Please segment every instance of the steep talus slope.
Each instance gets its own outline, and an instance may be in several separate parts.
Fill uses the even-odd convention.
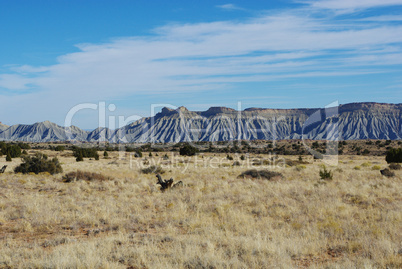
[[[8,128],[9,128],[9,126],[4,124],[0,122],[0,133]]]
[[[114,132],[107,128],[103,127],[99,127],[94,130],[88,133],[86,140],[89,142],[95,142],[99,141],[100,142],[109,141],[113,135]]]

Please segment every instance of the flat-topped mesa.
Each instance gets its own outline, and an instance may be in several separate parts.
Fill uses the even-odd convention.
[[[286,109],[265,108],[260,108],[252,107],[253,108],[248,108],[242,111],[246,113],[257,114],[261,113],[263,114],[284,115],[291,115],[310,114],[318,110],[318,108],[316,109],[306,108]]]
[[[228,114],[236,113],[238,112],[234,109],[225,107],[210,107],[207,111],[201,112],[201,115],[205,116],[209,116],[219,114],[223,114],[227,113]]]
[[[370,110],[376,110],[381,111],[386,110],[388,111],[394,109],[402,109],[402,105],[401,103],[397,104],[381,103],[371,102],[367,102],[363,103],[352,103],[341,105],[339,107],[339,112],[345,112],[359,110],[367,111]]]

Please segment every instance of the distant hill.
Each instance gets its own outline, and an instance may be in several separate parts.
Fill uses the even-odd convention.
[[[17,125],[9,126],[0,124],[0,140],[13,141],[44,142],[65,141],[70,140],[94,142],[101,141],[128,143],[199,141],[250,140],[261,139],[267,140],[296,139],[304,138],[313,139],[335,139],[346,140],[369,139],[387,139],[396,140],[402,138],[402,104],[366,103],[351,103],[327,109],[281,109],[249,108],[239,112],[231,108],[219,107],[213,107],[203,112],[190,111],[183,107],[176,109],[163,108],[161,112],[152,117],[143,118],[131,124],[113,131],[107,128],[98,128],[92,131],[85,131],[73,126],[66,128],[47,121],[28,125]]]

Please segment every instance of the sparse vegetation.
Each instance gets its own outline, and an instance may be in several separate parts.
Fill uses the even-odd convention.
[[[97,162],[76,163],[69,148],[63,154],[47,149],[41,150],[50,157],[58,156],[66,173],[63,178],[59,175],[6,173],[0,175],[0,232],[4,240],[0,240],[0,268],[237,268],[401,268],[400,247],[401,176],[402,170],[393,170],[394,177],[383,178],[378,170],[387,166],[384,156],[340,156],[340,162],[334,170],[334,180],[317,180],[317,175],[323,168],[321,161],[312,162],[312,156],[302,156],[308,164],[300,164],[297,156],[277,156],[293,163],[293,169],[273,165],[269,170],[270,180],[264,180],[262,170],[253,170],[238,178],[254,160],[268,161],[267,155],[250,153],[240,166],[234,166],[226,157],[228,153],[204,153],[203,158],[182,156],[172,153],[170,160],[162,160],[167,151],[147,160],[152,165],[164,164],[166,179],[175,178],[174,182],[184,181],[186,187],[162,193],[154,173],[144,174],[138,167],[130,168],[128,158],[116,159],[117,153],[108,152],[113,161],[102,159]],[[200,161],[211,162],[221,160],[230,167],[215,164],[205,166]],[[19,158],[8,164],[12,168],[19,165]],[[362,166],[362,170],[353,170],[356,165]],[[33,157],[38,150],[30,150]],[[142,164],[146,158],[135,161]]]

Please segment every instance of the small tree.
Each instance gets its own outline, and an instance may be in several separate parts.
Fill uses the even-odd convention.
[[[187,143],[188,144],[186,144],[182,147],[180,149],[180,155],[188,156],[192,156],[196,154],[198,151],[198,149],[194,147]]]
[[[7,162],[11,162],[12,160],[10,153],[7,153],[6,160]]]
[[[103,154],[103,155],[105,158],[108,157],[108,154],[106,150],[105,150]]]
[[[78,162],[83,161],[83,155],[81,152],[77,154],[79,155],[76,157],[76,161]]]
[[[387,163],[402,163],[402,148],[396,149],[392,148],[387,152],[386,159]]]
[[[32,157],[27,155],[23,156],[22,159],[23,162],[13,170],[17,173],[32,173],[30,172],[37,174],[43,172],[47,172],[51,174],[61,173],[63,171],[61,165],[58,160],[57,158],[54,158],[50,160],[49,161],[47,155],[40,153],[36,153],[36,155]]]

